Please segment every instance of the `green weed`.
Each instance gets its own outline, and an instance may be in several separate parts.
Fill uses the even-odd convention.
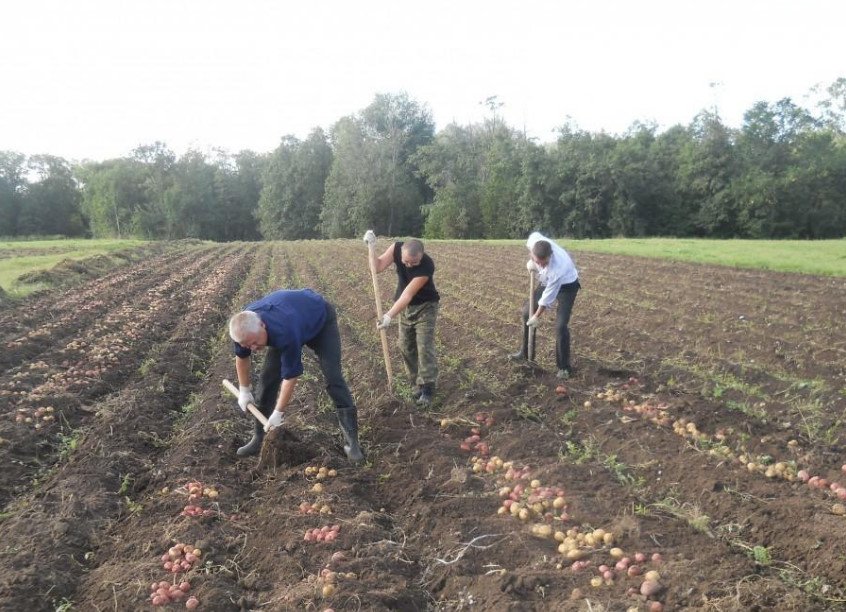
[[[123,496],[127,494],[132,481],[130,474],[127,474],[123,476],[120,487],[118,493]]]
[[[530,407],[527,403],[522,403],[515,407],[515,412],[518,417],[522,419],[537,422],[542,422],[542,414],[537,408]]]
[[[673,497],[668,497],[663,500],[657,501],[651,505],[656,509],[662,511],[682,520],[683,520],[695,530],[710,535],[710,517],[702,512],[698,505],[693,503],[687,502],[681,503]]]
[[[578,465],[588,462],[599,455],[598,445],[594,439],[590,438],[582,444],[570,440],[566,441],[564,445],[559,451],[558,455],[561,462],[571,462]]]
[[[58,432],[59,444],[59,461],[66,461],[72,453],[77,449],[80,442],[80,436],[79,432],[71,430],[69,435],[62,432]]]

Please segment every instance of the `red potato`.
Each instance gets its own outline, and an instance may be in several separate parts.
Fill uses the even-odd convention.
[[[659,593],[660,593],[663,588],[659,582],[650,580],[645,580],[641,585],[640,589],[640,593],[646,597],[650,597]]]

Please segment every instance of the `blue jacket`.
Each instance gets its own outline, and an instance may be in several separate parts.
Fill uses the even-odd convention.
[[[299,290],[278,290],[247,306],[245,310],[256,312],[266,327],[268,335],[268,345],[278,349],[281,355],[281,375],[283,380],[299,377],[303,372],[302,357],[302,347],[317,336],[323,328],[327,318],[327,303],[324,298],[310,288]],[[234,342],[234,352],[236,356],[244,358],[251,356],[251,350]]]

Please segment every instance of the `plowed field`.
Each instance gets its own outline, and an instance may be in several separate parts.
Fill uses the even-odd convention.
[[[761,272],[586,253],[575,256],[583,281],[571,321],[576,375],[556,392],[551,316],[540,324],[536,366],[507,361],[520,336],[519,310],[528,291],[524,247],[450,242],[428,244],[442,300],[438,331],[440,376],[436,403],[425,412],[414,406],[391,329],[394,388],[387,385],[365,246],[359,241],[187,246],[151,257],[69,290],[41,295],[0,313],[0,610],[152,610],[151,586],[189,583],[179,601],[155,609],[180,609],[194,595],[201,610],[823,610],[846,608],[846,434],[846,280]],[[360,435],[368,457],[364,467],[350,468],[342,453],[340,433],[315,361],[309,357],[277,453],[238,461],[234,452],[252,430],[220,383],[236,374],[225,327],[228,316],[272,288],[314,287],[338,307],[345,373],[359,408]],[[306,540],[308,529],[337,525],[332,541]],[[392,272],[379,276],[384,304],[389,305],[396,280]]]

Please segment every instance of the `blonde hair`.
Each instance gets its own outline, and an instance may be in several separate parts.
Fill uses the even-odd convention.
[[[232,340],[240,343],[246,336],[260,332],[262,323],[261,319],[258,314],[252,311],[243,311],[233,315],[229,321],[229,334]]]

